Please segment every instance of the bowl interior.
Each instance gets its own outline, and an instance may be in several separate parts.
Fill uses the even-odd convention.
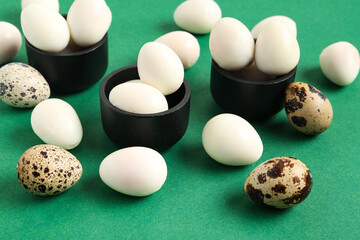
[[[226,70],[222,68],[212,59],[212,65],[220,74],[229,79],[236,82],[252,85],[263,85],[261,86],[272,85],[277,84],[288,80],[296,71],[296,67],[289,72],[283,75],[277,76],[275,78],[266,80],[258,81],[254,81],[245,79],[238,77],[229,71]]]
[[[56,53],[43,51],[34,46],[25,38],[25,43],[27,47],[31,49],[31,51],[35,52],[44,56],[51,57],[73,57],[80,56],[88,54],[92,52],[104,44],[105,40],[106,42],[108,38],[108,33],[106,33],[102,39],[99,42],[92,46],[85,48],[79,48],[81,47],[76,48],[76,51],[63,51]]]

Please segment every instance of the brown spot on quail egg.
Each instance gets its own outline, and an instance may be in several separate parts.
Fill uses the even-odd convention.
[[[43,76],[34,68],[26,64],[22,63],[9,63],[0,68],[0,99],[5,103],[9,105],[14,107],[25,108],[29,108],[33,107],[50,96],[50,88],[47,82]]]
[[[18,162],[17,169],[17,177],[22,186],[28,191],[36,195],[40,195],[44,196],[55,195],[65,191],[75,185],[81,177],[82,173],[82,164],[71,153],[57,146],[44,144],[33,146],[23,153]]]
[[[245,182],[245,192],[250,198],[250,199],[259,204],[263,204],[279,208],[288,208],[298,204],[306,199],[306,198],[310,193],[312,186],[312,175],[306,165],[296,158],[288,157],[275,157],[259,165],[250,173]]]
[[[287,88],[285,92],[285,109],[288,119],[294,128],[303,133],[309,135],[315,135],[323,132],[328,129],[332,121],[333,117],[333,111],[332,106],[329,100],[321,91],[310,85],[305,83],[299,82],[295,82],[290,84]]]

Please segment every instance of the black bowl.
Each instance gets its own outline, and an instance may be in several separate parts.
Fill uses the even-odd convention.
[[[80,49],[74,52],[69,52],[51,53],[43,51],[35,47],[25,39],[25,43],[28,61],[28,64],[35,68],[42,74],[49,84],[52,92],[63,93],[70,93],[79,92],[87,89],[99,81],[106,72],[108,64],[108,34],[106,34],[100,42],[88,48]],[[65,19],[67,15],[63,15]]]
[[[169,148],[180,140],[187,130],[189,118],[191,89],[188,82],[184,77],[184,82],[176,92],[166,96],[169,106],[169,110],[163,112],[152,114],[140,114],[132,113],[119,109],[111,104],[108,99],[110,91],[117,85],[133,79],[139,79],[139,77],[136,64],[118,69],[106,76],[100,85],[100,97],[102,124],[105,132],[110,139],[119,147],[142,146],[148,147],[159,151],[163,151]]]
[[[215,101],[224,111],[239,115],[249,121],[258,121],[267,119],[280,111],[284,106],[284,93],[287,86],[294,81],[296,72],[296,67],[287,74],[265,81],[252,81],[240,78],[228,71],[222,68],[212,59],[211,70],[211,80],[210,87],[212,96]]]

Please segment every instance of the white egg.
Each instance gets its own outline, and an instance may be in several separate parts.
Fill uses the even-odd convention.
[[[79,145],[82,139],[83,133],[82,126],[79,118],[77,114],[71,105],[60,99],[52,98],[43,101],[36,106],[33,110],[31,116],[31,125],[33,130],[38,137],[43,141],[48,144],[56,145],[65,149],[72,149]]]
[[[267,18],[264,19],[258,23],[252,28],[251,33],[253,37],[253,38],[257,38],[260,33],[264,28],[264,27],[272,21],[275,20],[277,20],[281,22],[293,33],[296,38],[297,34],[297,27],[295,21],[287,16],[275,15],[276,16],[271,16]]]
[[[236,115],[225,113],[226,114],[221,114],[214,117],[207,122],[202,133],[202,141],[204,148],[208,155],[216,161],[222,164],[236,166],[247,165],[257,161],[261,157],[263,150],[263,146],[261,138],[251,124],[244,119]]]
[[[23,9],[28,5],[32,3],[38,3],[50,8],[58,12],[59,12],[59,1],[57,0],[21,0],[21,8]]]
[[[17,55],[21,48],[22,42],[22,37],[20,31],[12,24],[7,22],[1,21],[0,22],[0,65],[4,63],[8,62]]]
[[[133,79],[135,80],[130,80],[125,83],[138,83],[145,84],[139,79]]]
[[[265,73],[272,75],[281,75],[285,74],[289,72],[296,67],[299,61],[300,57],[300,50],[298,42],[296,38],[288,29],[284,24],[277,20],[274,20],[267,24],[264,29],[260,33],[257,39],[256,43],[255,58],[256,64],[259,70]]]
[[[70,34],[68,26],[66,21],[61,14],[54,10],[37,3],[31,3],[21,11],[21,26],[26,39],[34,46],[39,49],[44,51],[51,52],[59,52],[63,50],[68,45],[70,38]]]
[[[323,50],[320,55],[319,60],[321,69],[325,76],[332,82],[340,86],[344,86],[348,85],[353,82],[356,78],[359,72],[360,64],[359,50],[349,42],[341,41],[330,45]]]
[[[118,85],[111,90],[109,96],[109,100],[111,104],[120,109],[129,112],[133,113],[146,114],[150,114],[162,112],[168,110],[168,104],[166,99],[164,95],[157,89],[149,85],[135,82],[127,82]]]
[[[100,177],[105,184],[114,190],[127,195],[140,197],[147,196],[159,190],[165,182],[167,175],[167,167],[164,158],[156,151],[150,148],[144,147],[127,147],[114,152],[107,156],[101,163],[99,170]]]
[[[184,69],[181,61],[177,54],[167,46],[161,43],[155,42],[149,42],[144,44],[140,50],[137,61],[138,72],[141,80],[143,83],[148,84],[156,88],[161,91],[164,95],[168,95],[174,92],[179,89],[183,82],[184,74]]]
[[[200,46],[196,38],[191,34],[187,32],[183,31],[174,31],[166,34],[156,39],[155,42],[159,42],[164,44],[171,48],[179,57],[183,64],[184,69],[187,69],[194,65],[198,59],[200,55]]]
[[[104,0],[75,0],[68,11],[67,19],[73,41],[79,46],[84,47],[92,46],[98,42],[104,37],[108,30],[111,24],[112,18],[112,14],[110,9]]]
[[[250,32],[245,25],[238,20],[230,17],[225,17],[218,21],[214,26],[210,34],[209,43],[210,52],[212,57],[217,64],[224,69],[229,70],[234,70],[243,68],[247,66],[252,63],[254,56],[254,40]]]
[[[197,34],[205,34],[210,32],[214,24],[220,19],[222,15],[221,10],[219,6],[215,1],[211,0],[188,0],[181,3],[176,9],[174,13],[174,20],[177,26],[187,31]]]

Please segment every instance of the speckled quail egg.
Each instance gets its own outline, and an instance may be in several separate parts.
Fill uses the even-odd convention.
[[[82,174],[82,166],[78,159],[69,152],[59,147],[52,145],[38,145],[30,148],[22,154],[18,162],[17,169],[17,177],[23,187],[32,194],[45,196],[58,194],[70,188],[78,182]]]
[[[14,107],[25,108],[29,108],[33,107],[42,101],[49,98],[50,94],[50,88],[47,82],[43,76],[34,68],[26,64],[22,63],[9,63],[0,68],[0,99],[5,103],[9,105]]]
[[[303,133],[309,135],[315,135],[323,132],[328,129],[332,121],[333,117],[333,111],[332,106],[328,98],[320,91],[314,87],[308,84],[300,82],[295,82],[290,84],[287,88],[285,92],[285,109],[288,119],[294,128]]]
[[[305,200],[311,191],[313,182],[311,173],[306,165],[298,159],[290,157],[276,157],[262,163],[253,170],[246,179],[244,188],[246,193],[250,198],[250,199],[259,204],[263,204],[279,208],[288,208],[298,204]]]

